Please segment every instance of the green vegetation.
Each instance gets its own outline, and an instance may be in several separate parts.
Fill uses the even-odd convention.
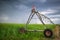
[[[0,40],[42,40],[49,39],[47,38],[45,38],[43,32],[29,32],[21,34],[19,31],[19,30],[21,27],[25,27],[25,24],[1,24],[0,22]],[[27,28],[27,29],[32,30],[44,30],[44,26],[41,24],[29,24]],[[53,29],[55,25],[50,24],[46,24],[47,28]],[[54,38],[49,38],[51,40],[52,39]]]

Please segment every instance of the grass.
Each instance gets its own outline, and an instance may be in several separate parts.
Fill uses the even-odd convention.
[[[0,23],[0,40],[44,40],[49,38],[45,38],[44,34],[42,33],[44,32],[29,32],[21,34],[19,31],[19,30],[21,27],[25,27],[25,24],[10,24]],[[32,30],[44,30],[44,26],[41,24],[29,24],[27,28],[27,29]],[[47,28],[53,29],[55,25],[50,24],[46,24]],[[51,37],[50,39],[52,39]]]

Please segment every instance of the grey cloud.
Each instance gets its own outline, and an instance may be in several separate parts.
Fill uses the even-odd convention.
[[[25,16],[27,19],[28,13],[30,13],[30,9],[31,9],[32,5],[35,5],[37,7],[37,9],[41,11],[42,10],[48,9],[51,8],[58,11],[58,12],[55,13],[52,13],[52,14],[47,14],[48,17],[50,15],[51,17],[50,18],[60,18],[59,16],[54,16],[54,15],[60,15],[60,9],[58,7],[60,7],[60,0],[48,0],[44,3],[39,2],[39,0],[37,1],[37,0],[0,0],[0,15],[2,15],[1,13],[6,14],[6,15],[9,15],[9,17],[11,17],[12,19],[15,19],[15,17],[17,14],[18,20],[20,17],[24,17],[22,13],[26,13],[26,16]],[[15,21],[10,19],[12,23],[12,21]],[[25,8],[22,7],[22,4]],[[19,9],[19,7],[21,8]],[[25,20],[25,18],[23,20]],[[29,11],[26,11],[29,10]],[[26,7],[28,7],[26,8]],[[8,21],[8,22],[10,22]],[[22,7],[22,8],[21,7]],[[57,8],[58,8],[58,9]],[[25,10],[25,11],[24,10]],[[23,12],[24,11],[24,12]],[[52,16],[51,15],[52,15]],[[53,17],[54,16],[54,17]],[[17,18],[16,18],[17,19]],[[58,22],[57,23],[58,23]]]
[[[55,17],[57,16],[53,17],[49,17],[55,19],[56,18],[60,19],[60,17]]]
[[[55,12],[57,13],[50,13],[46,15],[60,15],[60,12]]]
[[[15,5],[19,5],[22,4],[27,6],[30,7],[33,5],[35,5],[38,9],[38,6],[41,10],[42,7],[42,9],[51,7],[55,6],[59,6],[60,4],[60,0],[47,0],[47,2],[43,4],[44,3],[39,2],[39,0],[38,1],[36,0],[0,0],[0,4],[3,5],[4,3],[9,5],[15,8],[16,8]]]

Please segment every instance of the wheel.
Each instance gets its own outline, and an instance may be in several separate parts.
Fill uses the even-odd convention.
[[[44,32],[44,36],[48,38],[51,38],[53,34],[53,32],[49,29],[45,29]]]
[[[26,32],[25,28],[20,28],[19,31],[21,33],[25,33]]]

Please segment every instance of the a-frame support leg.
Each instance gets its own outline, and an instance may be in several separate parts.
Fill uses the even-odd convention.
[[[43,25],[45,25],[39,13],[36,13],[36,14],[41,22],[42,22]]]
[[[28,24],[29,24],[35,13],[31,13],[26,24],[26,28]]]

